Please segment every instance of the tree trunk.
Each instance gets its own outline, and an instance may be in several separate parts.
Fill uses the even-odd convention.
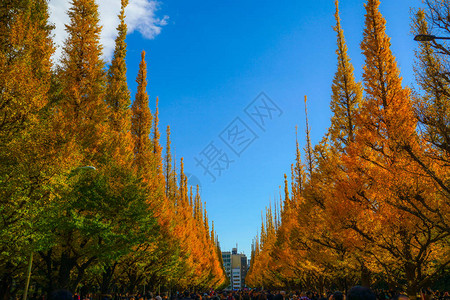
[[[7,300],[11,298],[11,290],[13,281],[12,276],[13,275],[9,272],[7,272],[3,274],[3,275],[0,279],[0,299],[3,300]],[[11,264],[9,262],[7,266]]]
[[[405,269],[405,273],[407,281],[407,290],[406,290],[409,297],[413,300],[417,299],[417,295],[418,289],[416,282],[416,268],[414,264],[410,263],[406,263]]]
[[[115,263],[111,266],[106,267],[102,275],[102,280],[100,288],[102,294],[108,294],[110,290],[110,285],[111,287],[112,280],[117,263]]]
[[[129,294],[133,294],[135,291],[135,289],[137,281],[137,276],[136,272],[132,271],[131,272],[133,273],[129,273],[128,276],[128,281],[127,290]]]
[[[363,264],[361,266],[361,285],[365,287],[369,287],[370,289],[371,281],[371,273],[369,269]]]
[[[53,290],[54,279],[52,275],[53,273],[51,255],[52,257],[52,249],[51,249],[45,253],[43,252],[39,252],[39,254],[44,261],[45,262],[46,282],[45,286],[45,290],[47,297],[48,300]]]
[[[76,259],[70,256],[63,252],[61,255],[58,276],[56,289],[63,289],[68,290],[72,292],[75,292],[71,289],[70,280],[70,274],[73,268],[75,267],[76,263]]]

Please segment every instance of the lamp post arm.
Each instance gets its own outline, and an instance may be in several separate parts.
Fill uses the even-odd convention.
[[[415,42],[416,41],[425,42],[435,41],[433,40],[440,39],[446,40],[450,39],[450,37],[441,37],[433,35],[425,34],[419,34],[414,37]]]

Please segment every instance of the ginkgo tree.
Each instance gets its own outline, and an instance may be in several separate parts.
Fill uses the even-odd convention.
[[[0,254],[0,294],[3,300],[20,295],[25,285],[27,267],[31,266],[31,284],[45,294],[57,289],[67,289],[84,293],[96,285],[101,293],[116,291],[136,292],[144,286],[154,290],[217,288],[226,283],[216,232],[211,230],[204,203],[197,192],[190,197],[183,169],[178,177],[174,166],[178,163],[170,153],[170,137],[168,137],[165,161],[160,143],[158,99],[154,115],[150,110],[151,102],[146,90],[147,82],[146,62],[143,54],[137,78],[138,86],[135,100],[131,101],[126,73],[127,31],[125,10],[129,1],[122,0],[113,59],[108,67],[102,59],[98,6],[94,0],[72,0],[68,11],[69,21],[66,28],[68,35],[63,47],[62,59],[55,65],[51,59],[53,53],[52,26],[48,25],[49,8],[46,0],[8,0],[0,3],[0,82],[2,87],[0,93],[0,191],[1,195]]]
[[[267,249],[258,241],[252,252],[252,266],[247,282],[253,286],[279,285],[278,278],[263,275],[271,268],[281,273],[285,286],[292,284],[322,291],[324,286],[339,286],[344,290],[351,282],[369,286],[375,283],[384,283],[405,291],[414,300],[420,289],[429,286],[449,270],[448,200],[446,189],[446,152],[445,148],[446,90],[445,68],[441,55],[446,55],[442,43],[422,44],[418,53],[418,79],[425,91],[425,95],[412,95],[409,89],[403,86],[396,60],[390,49],[390,40],[386,33],[386,22],[379,10],[380,0],[368,0],[366,4],[365,25],[361,47],[365,60],[362,74],[363,84],[355,82],[352,65],[349,60],[337,8],[336,19],[338,67],[332,86],[331,110],[333,114],[328,132],[315,148],[310,143],[308,121],[306,127],[305,164],[300,163],[298,145],[296,162],[292,169],[291,197],[285,196],[285,203],[281,213],[281,223],[277,231],[277,243],[281,251]],[[426,1],[430,14],[418,10],[413,25],[417,33],[428,34],[427,21],[440,22],[438,16],[444,14],[449,5],[438,1]],[[267,237],[268,224],[262,227],[260,237]],[[260,259],[273,265],[261,264]],[[299,266],[300,273],[291,265]]]
[[[49,129],[54,125],[51,107],[52,73],[51,55],[53,54],[54,48],[51,38],[52,26],[48,25],[48,5],[46,1],[32,1],[10,0],[0,3],[0,165],[0,275],[0,297],[5,299],[11,297],[10,293],[14,282],[21,282],[22,278],[23,266],[28,260],[35,246],[35,241],[41,237],[36,233],[34,224],[43,209],[43,204],[48,197],[49,192],[45,183],[60,169],[68,165],[61,159],[55,159],[55,153],[68,153],[61,146],[60,135]]]

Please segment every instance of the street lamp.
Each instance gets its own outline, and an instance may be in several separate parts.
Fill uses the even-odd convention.
[[[76,174],[76,171],[83,170],[94,170],[92,171],[98,170],[93,166],[80,166],[82,167],[77,167],[72,169],[69,173],[68,178],[70,178]]]
[[[27,297],[29,286],[31,275],[33,258],[33,254],[34,252],[32,250],[30,257],[28,265],[27,278],[25,289],[23,296],[23,300],[27,300]],[[93,166],[81,166],[83,167],[78,167],[71,170],[71,173],[78,170],[98,170]]]
[[[427,42],[432,41],[436,39],[440,39],[449,40],[450,38],[450,37],[439,37],[432,35],[422,34],[418,34],[420,35],[416,35],[414,38],[415,41]]]
[[[83,167],[78,167],[74,169],[73,170],[73,171],[81,169],[95,170],[97,169],[93,166],[81,166]]]

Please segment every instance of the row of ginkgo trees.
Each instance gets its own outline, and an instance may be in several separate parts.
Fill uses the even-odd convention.
[[[23,293],[29,273],[33,292],[49,293],[57,289],[86,292],[93,291],[100,293],[121,292],[134,293],[145,286],[146,290],[193,289],[218,288],[226,283],[217,237],[209,222],[199,192],[188,188],[182,161],[178,175],[170,149],[170,129],[167,127],[167,144],[164,155],[159,139],[157,99],[155,113],[151,114],[147,92],[147,71],[144,52],[137,77],[138,88],[132,105],[126,77],[126,34],[125,11],[128,1],[122,0],[113,59],[107,69],[102,57],[98,8],[94,0],[72,0],[66,29],[68,36],[64,44],[60,65],[54,66],[51,59],[53,53],[52,28],[48,22],[48,4],[46,0],[8,0],[0,2],[0,255],[0,298],[5,299]]]
[[[310,141],[308,120],[306,126],[305,160],[301,162],[301,152],[297,143],[296,160],[292,167],[290,187],[285,174],[284,195],[280,207],[268,208],[258,236],[253,242],[251,266],[245,282],[252,287],[314,289],[321,292],[328,288],[345,290],[356,284],[383,286],[405,291],[414,300],[421,288],[426,288],[448,275],[450,260],[450,163],[450,81],[447,68],[449,51],[446,45],[435,42],[419,44],[416,68],[417,80],[423,91],[415,93],[403,86],[398,67],[390,48],[390,38],[386,35],[385,20],[379,10],[380,0],[368,0],[366,4],[365,25],[361,47],[365,60],[361,84],[355,80],[353,67],[348,56],[336,0],[337,69],[332,86],[331,110],[332,114],[331,125],[323,139],[314,148]],[[425,0],[426,10],[417,10],[413,20],[413,31],[417,34],[430,34],[429,23],[442,34],[450,34],[448,24],[450,7],[448,1]]]

